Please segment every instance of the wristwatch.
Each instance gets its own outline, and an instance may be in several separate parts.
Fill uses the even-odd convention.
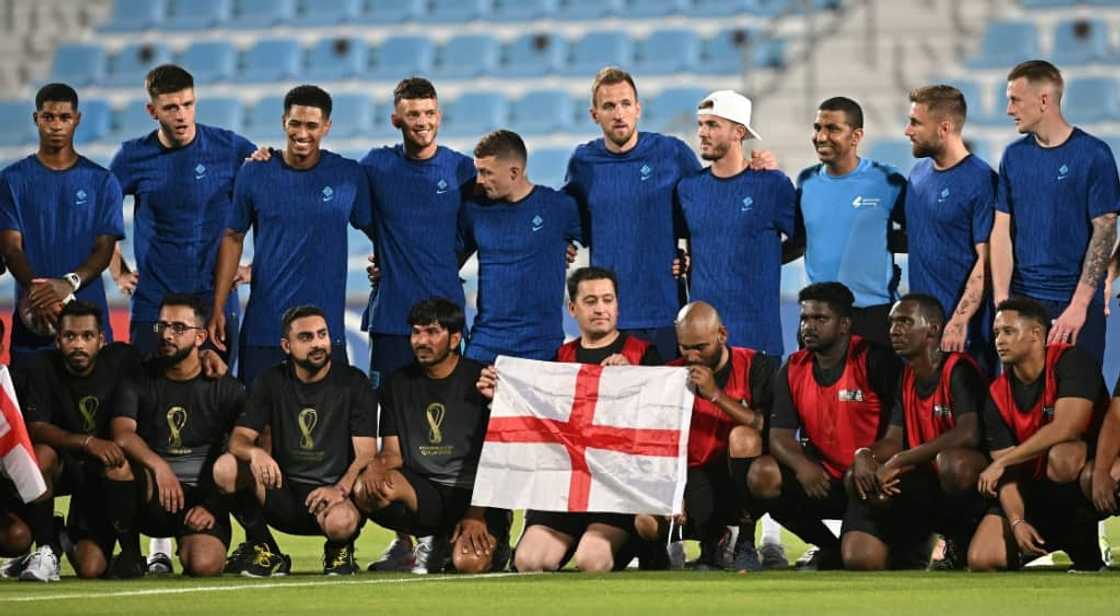
[[[67,281],[72,287],[75,292],[81,287],[82,281],[79,275],[73,272],[63,274],[63,279]]]

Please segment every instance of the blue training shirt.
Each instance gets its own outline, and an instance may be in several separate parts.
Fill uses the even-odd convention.
[[[1039,146],[1033,135],[1028,135],[1007,145],[1000,163],[996,210],[1010,215],[1014,262],[1010,292],[1048,301],[1069,302],[1079,282],[1085,255],[1092,232],[1092,218],[1120,210],[1120,184],[1113,155],[1108,144],[1075,127],[1069,138],[1058,147],[1046,148]]]
[[[363,329],[377,334],[408,335],[411,331],[406,319],[410,308],[418,302],[431,297],[442,297],[463,306],[465,302],[456,253],[457,220],[461,201],[460,188],[475,178],[473,159],[440,145],[435,156],[425,160],[410,159],[405,154],[403,145],[373,149],[360,161],[369,179],[372,198],[374,248],[381,271],[381,277],[363,316]]]
[[[690,241],[691,259],[691,300],[705,300],[717,309],[728,332],[728,345],[752,348],[776,357],[782,357],[783,349],[780,315],[781,235],[793,236],[795,223],[796,199],[792,181],[781,171],[743,171],[731,178],[718,178],[709,171],[682,179],[677,188],[678,198]]]
[[[527,197],[516,203],[473,197],[464,202],[460,218],[460,244],[462,254],[478,253],[478,310],[466,351],[467,358],[489,363],[499,354],[532,359],[549,360],[563,341],[563,316],[568,243],[582,237],[578,205],[569,195],[538,184]]]
[[[195,140],[180,148],[167,148],[159,141],[157,130],[141,138],[123,142],[110,166],[125,195],[134,195],[134,253],[139,279],[132,298],[131,317],[132,321],[153,322],[158,318],[159,305],[165,295],[172,293],[190,293],[212,301],[214,277],[218,248],[231,214],[235,177],[243,162],[255,149],[254,144],[236,133],[223,129],[197,124]],[[231,292],[227,307],[236,307],[237,295]]]
[[[799,214],[802,218],[806,236],[805,268],[811,283],[837,281],[846,285],[854,294],[856,307],[867,307],[894,302],[898,282],[894,268],[893,255],[888,250],[887,235],[892,221],[903,221],[906,180],[893,166],[862,158],[854,170],[842,176],[830,176],[824,165],[818,164],[803,170],[798,177]]]
[[[323,149],[319,163],[309,170],[297,170],[285,165],[281,151],[274,151],[269,162],[246,162],[238,174],[235,186],[234,209],[229,228],[242,234],[252,227],[254,246],[253,273],[241,336],[242,346],[279,346],[282,314],[290,307],[307,304],[316,305],[326,313],[332,344],[339,345],[345,342],[344,315],[348,261],[347,224],[367,232],[371,226],[368,180],[357,162]]]
[[[680,179],[699,172],[701,168],[696,156],[684,142],[676,138],[655,133],[641,132],[634,148],[622,154],[611,153],[600,138],[578,146],[569,159],[565,191],[575,197],[583,211],[585,244],[589,244],[591,265],[613,270],[618,278],[619,329],[659,328],[672,326],[680,306],[676,280],[672,275],[672,262],[676,255],[676,237],[674,205],[674,189]]]
[[[0,230],[18,231],[22,236],[23,251],[36,277],[57,278],[75,270],[88,259],[99,236],[108,236],[116,240],[124,239],[124,230],[121,189],[115,177],[106,169],[82,156],[69,169],[58,171],[45,167],[34,153],[0,171]],[[102,280],[99,276],[86,282],[76,293],[76,298],[99,306],[102,311],[106,341],[112,340],[105,290]],[[20,350],[30,350],[52,346],[54,337],[40,337],[30,332],[16,315],[13,320],[11,347]],[[17,283],[15,303],[25,290]]]

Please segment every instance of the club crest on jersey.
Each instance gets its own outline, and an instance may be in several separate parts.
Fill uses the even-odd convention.
[[[865,399],[864,393],[859,389],[840,389],[838,393],[838,398],[840,402],[863,402]]]
[[[195,179],[199,180],[203,179],[206,175],[207,169],[203,164],[199,163],[194,169]]]
[[[653,169],[647,164],[643,164],[639,171],[640,171],[640,177],[641,181],[645,181],[649,179],[652,175]]]
[[[1061,181],[1065,179],[1069,176],[1070,172],[1070,167],[1066,164],[1062,164],[1058,170],[1057,180]]]
[[[532,226],[531,228],[533,232],[536,232],[543,228],[544,222],[543,218],[539,215],[535,215],[531,221]]]
[[[948,200],[950,195],[950,191],[947,187],[942,189],[937,200],[938,203],[943,203]]]
[[[851,203],[852,207],[856,209],[871,207],[877,207],[880,203],[880,199],[860,196],[856,196]]]
[[[85,205],[88,201],[88,194],[83,190],[79,189],[75,194],[75,205],[80,206]]]
[[[437,182],[436,189],[437,187],[436,193],[437,195],[446,193],[448,188],[448,183],[442,179]]]
[[[1054,416],[1054,407],[1044,407],[1042,410],[1042,414],[1044,418],[1048,421],[1052,420]]]
[[[753,208],[753,198],[748,196],[743,199],[741,203],[740,211],[745,213],[750,212]]]
[[[934,405],[932,414],[934,418],[946,418],[951,416],[952,412],[951,407],[944,405]]]
[[[327,186],[322,189],[321,193],[322,197],[322,201],[325,203],[332,201],[334,197],[334,192],[332,186]]]

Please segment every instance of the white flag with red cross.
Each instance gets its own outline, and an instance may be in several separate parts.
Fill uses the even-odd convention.
[[[687,465],[687,445],[694,396],[687,386],[687,369],[679,367],[604,366],[527,360],[501,356],[497,360],[498,381],[474,487],[472,504],[476,506],[568,512],[646,513],[668,515],[681,513]]]
[[[46,486],[40,471],[23,418],[11,378],[7,367],[0,364],[0,471],[12,480],[22,500],[26,503],[36,499],[46,492]]]

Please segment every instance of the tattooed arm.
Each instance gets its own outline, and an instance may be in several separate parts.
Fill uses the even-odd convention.
[[[943,350],[949,352],[956,351],[961,352],[965,351],[969,322],[978,310],[983,299],[987,276],[988,250],[988,243],[975,244],[977,259],[968,277],[964,290],[945,327],[941,345]]]
[[[1049,342],[1076,342],[1077,336],[1086,319],[1087,310],[1108,267],[1116,240],[1116,225],[1117,215],[1113,212],[1096,217],[1092,221],[1093,231],[1084,259],[1081,277],[1069,305],[1055,321],[1050,333]]]

